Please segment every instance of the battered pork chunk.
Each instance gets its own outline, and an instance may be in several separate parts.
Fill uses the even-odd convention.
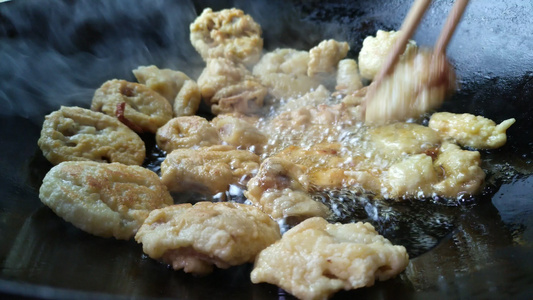
[[[237,147],[237,149],[246,149],[257,154],[263,153],[263,148],[268,139],[267,136],[256,127],[257,118],[247,117],[239,115],[222,114],[224,115],[219,115],[212,120],[211,123],[216,129],[222,141],[230,145]]]
[[[428,126],[441,134],[445,137],[449,137],[456,141],[459,145],[471,147],[477,149],[491,149],[498,148],[504,145],[507,141],[506,130],[515,122],[514,118],[506,120],[498,125],[493,121],[483,117],[465,113],[463,114],[456,114],[445,112],[433,114],[429,122]]]
[[[190,39],[192,44],[202,57],[206,61],[213,58],[223,57],[239,63],[248,65],[252,65],[257,62],[261,54],[263,44],[261,27],[255,22],[251,16],[247,15],[241,10],[235,8],[222,10],[218,12],[213,12],[211,8],[206,8],[202,13],[190,26]]]
[[[293,49],[278,49],[265,54],[257,64],[253,67],[253,74],[259,79],[261,83],[268,88],[268,92],[276,99],[286,99],[303,95],[310,91],[310,90],[319,86],[320,82],[319,78],[307,76],[308,66],[310,59],[308,51],[300,51]]]
[[[261,252],[257,258],[250,278],[254,283],[265,282],[277,285],[300,299],[327,299],[334,293],[342,289],[347,290],[372,286],[376,280],[384,281],[395,276],[404,270],[408,264],[408,256],[405,247],[392,245],[387,239],[377,233],[369,223],[343,224],[330,224],[324,219],[318,217],[308,219],[286,232],[281,239]]]
[[[156,141],[158,146],[163,150],[169,153],[178,148],[198,148],[204,146],[208,146],[220,144],[221,141],[216,128],[211,125],[206,119],[198,116],[181,116],[172,119],[159,129],[156,134]]]
[[[175,117],[176,116],[183,116],[194,115],[198,109],[201,100],[201,96],[197,84],[186,75],[185,73],[168,69],[160,69],[153,65],[151,66],[141,66],[132,71],[139,82],[139,83],[143,84],[165,97],[173,107]]]
[[[145,157],[145,145],[141,138],[134,132],[115,118],[101,113],[78,107],[68,107],[62,106],[59,110],[47,115],[43,124],[38,144],[44,155],[51,163],[56,164],[65,161],[76,161],[91,160],[101,162],[117,162],[129,165],[141,165]]]
[[[335,88],[337,92],[344,95],[353,93],[362,88],[363,86],[359,73],[358,66],[356,61],[352,59],[344,59],[340,61],[339,60],[336,81],[336,86]]]
[[[118,239],[129,239],[134,235],[152,210],[173,204],[173,199],[156,174],[150,170],[137,166],[128,166],[117,163],[108,164],[95,162],[64,162],[52,168],[46,175],[39,192],[39,196],[42,202],[53,210],[56,214],[77,227],[91,234],[104,237],[114,237]]]
[[[400,32],[392,31],[387,32],[387,31],[378,30],[375,37],[369,36],[364,39],[362,47],[358,57],[359,66],[360,72],[362,77],[372,80],[379,71],[400,35]],[[400,60],[404,59],[405,56],[416,50],[416,44],[413,40],[408,42],[405,52],[400,56]]]
[[[309,186],[308,180],[303,168],[282,158],[272,157],[264,160],[257,175],[250,180],[247,185],[247,191],[244,193],[248,200],[259,207],[273,218],[278,220],[279,219],[287,218],[294,222],[298,222],[309,217],[318,216],[326,217],[329,213],[329,209],[323,204],[312,199],[307,193]]]
[[[324,40],[316,46],[312,48],[309,52],[310,59],[309,60],[307,74],[311,77],[316,75],[320,73],[333,73],[337,70],[337,66],[340,60],[346,57],[347,54],[350,47],[347,42],[340,42],[333,40]]]
[[[123,80],[114,79],[106,82],[95,92],[91,105],[91,109],[95,111],[102,112],[108,115],[117,117],[124,123],[136,131],[147,131],[153,133],[173,117],[172,107],[168,101],[162,96],[144,85]]]
[[[214,114],[229,113],[233,112],[248,113],[256,112],[259,108],[263,106],[263,101],[268,91],[243,65],[224,58],[215,58],[207,61],[207,64],[198,79],[198,84],[202,97],[211,108],[211,110]]]
[[[213,203],[209,202],[199,202],[194,205],[188,204],[180,204],[152,211],[134,238],[143,245],[143,251],[152,258],[160,260],[171,265],[176,270],[182,269],[186,272],[200,275],[210,273],[214,265],[220,268],[227,268],[249,262],[253,262],[259,252],[280,238],[280,232],[277,223],[259,209],[253,206],[243,204],[224,202]]]
[[[258,171],[260,160],[258,156],[246,150],[237,150],[234,146],[220,145],[205,147],[197,149],[189,149],[185,148],[175,150],[169,154],[167,156],[161,165],[161,180],[167,186],[169,190],[175,192],[192,191],[196,191],[214,195],[228,190],[230,184],[244,184]]]

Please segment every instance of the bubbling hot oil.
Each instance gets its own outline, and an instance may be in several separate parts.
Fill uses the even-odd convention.
[[[328,221],[332,222],[349,223],[362,221],[371,223],[378,232],[395,244],[404,245],[412,258],[427,252],[452,233],[460,208],[474,204],[479,200],[491,196],[498,182],[494,178],[499,176],[489,176],[484,191],[477,196],[461,195],[453,200],[435,196],[424,199],[406,199],[399,201],[384,199],[357,187],[327,188],[312,185],[310,193],[312,198],[325,204],[332,212]],[[274,119],[282,113],[290,113],[305,106],[291,105],[291,111],[284,110],[286,100],[266,108],[263,118],[259,120],[258,128],[270,133],[269,142],[262,159],[275,154],[292,145],[307,149],[321,142],[335,142],[341,144],[341,154],[347,158],[356,157],[372,160],[371,164],[378,170],[386,167],[392,163],[381,157],[369,144],[365,126],[355,120],[346,120],[329,127],[324,124],[296,127],[281,123],[276,127],[272,126]],[[230,185],[228,191],[211,196],[198,193],[182,193],[173,195],[176,203],[194,203],[200,201],[228,201],[242,203],[248,203],[243,193],[246,189],[246,181]],[[158,148],[153,138],[144,137],[148,151],[144,166],[160,175],[160,165],[167,154]],[[289,220],[280,220],[279,223],[283,233],[295,225]],[[485,163],[485,167],[489,174],[498,174],[499,166]],[[329,98],[324,102],[330,105],[338,104],[339,98]]]

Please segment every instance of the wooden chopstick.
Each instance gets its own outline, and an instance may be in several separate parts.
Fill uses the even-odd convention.
[[[448,44],[468,4],[469,0],[456,0],[449,14],[445,24],[442,29],[438,39],[435,45],[433,54],[441,54],[445,53]]]
[[[431,2],[431,0],[416,0],[405,19],[401,27],[400,36],[389,53],[385,62],[372,82],[377,86],[385,77],[391,73],[400,56],[405,50],[405,48],[409,40],[416,30]]]

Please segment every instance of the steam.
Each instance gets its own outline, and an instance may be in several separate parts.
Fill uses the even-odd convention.
[[[49,1],[44,5],[38,1],[18,1],[5,3],[0,6],[0,61],[1,65],[0,82],[0,115],[11,115],[20,116],[41,122],[44,115],[65,105],[89,106],[95,89],[107,80],[115,78],[134,80],[131,70],[140,65],[154,64],[160,67],[180,70],[194,77],[204,63],[189,43],[189,25],[197,15],[191,1],[100,1],[82,0],[73,2],[61,1]]]

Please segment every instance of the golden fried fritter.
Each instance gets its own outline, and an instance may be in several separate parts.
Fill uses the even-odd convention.
[[[42,202],[53,210],[57,215],[81,229],[94,235],[105,237],[114,237],[118,239],[129,239],[134,235],[152,210],[173,204],[173,200],[166,188],[155,173],[147,169],[137,166],[129,166],[117,163],[108,163],[88,162],[64,162],[54,167],[46,174],[39,192],[39,196]]]
[[[56,164],[65,161],[74,161],[91,160],[99,162],[117,162],[129,165],[141,165],[145,157],[145,145],[141,138],[134,132],[116,119],[101,113],[78,107],[67,107],[63,106],[58,110],[46,116],[38,143],[44,155],[51,163]]]
[[[175,205],[152,211],[134,238],[143,245],[143,251],[152,258],[161,260],[171,265],[176,270],[182,269],[186,272],[202,275],[212,272],[214,265],[220,268],[225,268],[253,261],[259,252],[280,238],[279,226],[270,217],[254,206],[236,203],[222,202],[215,203],[207,202],[199,202],[194,205],[188,204]]]
[[[405,247],[392,245],[387,239],[377,233],[369,223],[343,224],[330,224],[322,218],[317,217],[308,219],[286,232],[280,240],[263,250],[257,258],[251,276],[252,283],[266,282],[277,285],[300,299],[327,299],[334,293],[342,289],[347,290],[373,285],[376,279],[382,281],[392,278],[404,270],[408,264],[408,256]]]

